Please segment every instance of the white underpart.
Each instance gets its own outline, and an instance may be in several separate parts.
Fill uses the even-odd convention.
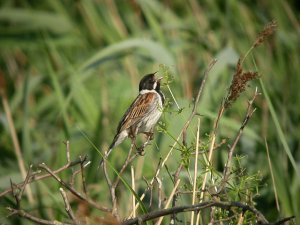
[[[157,109],[147,117],[145,119],[143,123],[141,123],[138,129],[138,132],[136,133],[149,132],[153,132],[153,125],[155,125],[159,119],[162,113],[161,108],[160,110],[158,106]]]
[[[153,107],[154,107],[144,119],[143,121],[144,122],[139,125],[137,133],[148,132],[153,132],[153,125],[155,125],[161,116],[162,112],[162,100],[160,95],[154,90],[144,90],[140,91],[140,94],[153,93],[157,94],[156,95],[156,98],[158,98],[158,104],[154,105]],[[153,86],[156,86],[156,82],[155,85]]]

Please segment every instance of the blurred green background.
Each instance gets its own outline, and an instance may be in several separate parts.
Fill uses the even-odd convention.
[[[65,145],[61,142],[70,139],[72,160],[81,155],[87,155],[92,162],[87,171],[87,181],[91,198],[109,206],[109,199],[103,178],[97,168],[100,157],[83,136],[81,131],[85,132],[97,147],[103,151],[110,144],[119,120],[130,103],[138,93],[138,81],[145,74],[157,71],[161,63],[167,65],[175,78],[171,88],[179,105],[185,110],[180,114],[164,114],[163,119],[169,132],[176,137],[190,112],[193,99],[200,84],[204,70],[213,58],[219,59],[210,74],[198,110],[201,115],[201,135],[204,139],[210,131],[220,103],[229,86],[238,58],[247,51],[265,24],[274,19],[279,23],[277,32],[245,60],[245,70],[258,70],[261,79],[253,83],[221,120],[219,143],[222,138],[232,139],[240,126],[247,104],[256,86],[263,93],[255,103],[257,110],[250,122],[238,147],[238,154],[245,155],[246,159],[242,164],[251,172],[260,172],[263,178],[256,198],[257,206],[271,222],[282,216],[295,215],[300,224],[300,145],[300,90],[299,62],[300,50],[300,26],[299,19],[300,5],[298,1],[266,0],[255,1],[245,0],[212,1],[146,0],[117,1],[109,0],[46,0],[42,1],[18,0],[2,0],[0,4],[0,55],[1,73],[5,76],[7,96],[23,155],[26,168],[44,162],[51,168],[57,168],[66,163]],[[46,180],[31,185],[35,196],[34,204],[28,206],[24,197],[24,208],[44,218],[60,220],[66,217],[56,181]],[[10,186],[9,179],[18,182],[22,181],[16,159],[6,116],[1,103],[0,112],[0,192]],[[144,157],[139,157],[135,162],[137,182],[142,191],[145,185],[141,177],[151,178],[154,174],[159,157],[164,157],[173,141],[168,135],[157,133],[153,145],[148,148]],[[267,138],[280,206],[280,213],[276,208],[274,192],[263,138]],[[0,199],[0,223],[27,223],[14,218],[4,218],[7,214],[5,207],[11,204],[11,195]],[[109,159],[118,169],[131,142],[126,141],[113,152]],[[221,171],[226,158],[226,147],[214,155],[214,162]],[[174,173],[180,160],[180,152],[175,152],[167,163],[170,173]],[[165,169],[161,174],[167,196],[173,186]],[[127,196],[120,195],[121,216],[128,213]],[[189,143],[195,138],[196,119],[189,128],[188,139]],[[163,86],[164,94],[170,98],[170,92]],[[66,171],[61,176],[67,179],[70,173]],[[130,182],[129,170],[124,177]]]

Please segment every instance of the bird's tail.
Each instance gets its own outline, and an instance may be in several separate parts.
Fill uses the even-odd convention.
[[[124,133],[120,133],[115,136],[113,141],[110,146],[108,151],[105,152],[103,158],[100,162],[100,167],[101,167],[104,161],[104,159],[105,161],[113,149],[115,147],[121,143],[127,136],[127,133],[123,134]]]

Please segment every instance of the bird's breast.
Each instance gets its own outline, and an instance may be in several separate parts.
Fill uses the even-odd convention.
[[[158,93],[156,93],[157,95],[156,100],[154,103],[154,108],[141,122],[138,133],[144,132],[148,132],[152,131],[153,127],[155,126],[162,114],[163,104],[162,99]]]
[[[139,133],[142,132],[150,132],[156,124],[158,121],[162,113],[160,109],[159,111],[158,109],[154,111],[146,117],[144,119],[139,128]]]

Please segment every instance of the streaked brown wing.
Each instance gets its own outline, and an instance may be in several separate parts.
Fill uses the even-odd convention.
[[[139,95],[131,105],[124,115],[118,127],[118,133],[128,128],[134,124],[140,119],[146,115],[154,109],[154,107],[157,107],[157,105],[153,103],[157,97],[155,93],[150,92],[145,94]]]

